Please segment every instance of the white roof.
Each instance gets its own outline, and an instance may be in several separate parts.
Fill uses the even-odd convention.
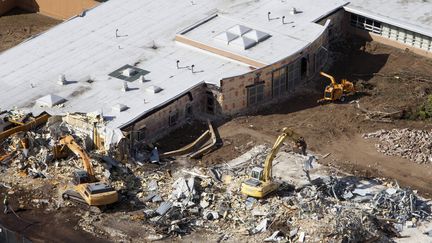
[[[406,29],[432,37],[432,2],[423,0],[350,0],[350,3],[343,8],[347,11],[367,17],[375,19],[379,21],[394,25],[398,27]]]
[[[147,0],[110,0],[94,8],[81,17],[76,17],[56,26],[48,31],[0,54],[0,109],[26,108],[35,112],[47,111],[52,114],[64,114],[68,112],[88,112],[99,111],[109,118],[108,128],[116,128],[123,127],[149,111],[187,92],[192,88],[204,82],[217,85],[222,78],[243,74],[250,71],[249,65],[193,48],[175,41],[175,36],[186,28],[216,13],[223,13],[229,24],[222,29],[214,25],[215,33],[207,29],[214,21],[201,25],[210,38],[238,24],[243,24],[271,34],[271,38],[247,50],[235,50],[268,62],[275,61],[298,51],[316,38],[323,30],[323,26],[312,22],[346,3],[342,0],[287,0],[283,1],[267,0],[257,1],[196,0],[192,1]],[[136,81],[128,82],[128,92],[122,92],[124,80],[107,75],[128,64],[149,72],[145,74],[145,82]],[[42,108],[34,105],[34,100],[50,94],[55,94],[68,100],[60,107]],[[287,15],[285,22],[293,23],[283,25],[277,20],[267,21],[268,10],[275,16]],[[69,82],[65,85],[57,85],[59,74],[65,74]],[[130,108],[122,112],[115,112],[112,107],[117,104],[122,104]],[[158,93],[147,92],[147,87],[156,86],[163,90]],[[289,16],[290,7],[295,7],[303,13]],[[176,63],[177,59],[182,67],[195,65],[193,73],[190,68],[177,68]]]
[[[264,64],[271,64],[296,53],[307,46],[319,36],[325,30],[324,26],[310,22],[299,21],[294,24],[282,24],[280,20],[268,21],[267,14],[263,12],[262,21],[253,21],[259,17],[243,19],[239,16],[229,16],[225,14],[219,14],[210,20],[196,26],[192,26],[190,31],[186,31],[182,35],[194,41],[210,47],[239,55]],[[215,40],[212,33],[219,33],[228,32],[230,27],[240,24],[245,26],[249,29],[253,29],[268,33],[271,37],[260,43],[256,43],[253,39],[243,38],[250,32],[246,32],[243,36],[234,39],[227,43]],[[298,16],[288,16],[296,18]],[[282,4],[280,1],[276,3]]]

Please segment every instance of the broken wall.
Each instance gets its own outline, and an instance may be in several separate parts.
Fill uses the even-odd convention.
[[[148,142],[152,142],[165,135],[182,125],[187,119],[205,111],[205,98],[206,88],[204,84],[200,84],[193,88],[188,92],[180,96],[176,99],[157,109],[149,112],[142,118],[138,121],[122,130],[131,138],[131,137],[136,140],[144,140]]]
[[[299,51],[295,54],[285,58],[280,61],[275,63],[239,76],[225,78],[220,81],[220,87],[221,91],[218,97],[218,101],[221,106],[222,113],[230,115],[251,111],[272,103],[292,96],[298,88],[314,78],[317,74],[327,62],[327,48],[321,48],[328,45],[328,30],[326,29],[316,40],[305,48]],[[283,94],[277,96],[273,94],[273,76],[275,71],[281,68],[287,67],[291,64],[302,61],[303,58],[307,64],[304,77],[303,77]],[[260,83],[264,84],[264,97],[263,101],[256,105],[248,105],[248,99],[247,88]],[[324,51],[325,61],[323,56]]]
[[[426,56],[424,57],[432,58],[432,51],[430,51],[423,49],[394,40],[388,38],[372,32],[361,29],[355,27],[350,24],[351,18],[351,13],[344,11],[344,19],[340,22],[345,23],[346,31],[348,35],[361,38],[367,41],[374,41],[393,47],[404,50],[407,50],[419,55]],[[400,29],[400,28],[394,27]],[[384,24],[386,23],[381,23]]]
[[[325,25],[326,21],[330,19],[330,23],[328,27],[328,35],[329,41],[330,43],[336,41],[343,39],[341,38],[346,38],[349,26],[349,22],[346,21],[346,14],[345,9],[341,8],[336,11],[316,22],[317,23],[321,25]]]

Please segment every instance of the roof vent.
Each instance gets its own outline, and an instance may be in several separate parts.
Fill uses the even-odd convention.
[[[229,32],[236,35],[241,36],[250,31],[251,29],[251,28],[241,25],[236,25],[227,30]]]
[[[112,111],[117,112],[121,112],[127,110],[129,107],[123,104],[116,104],[112,107]]]
[[[260,31],[254,29],[250,31],[243,36],[244,37],[248,38],[257,42],[260,42],[265,40],[270,37],[270,35],[264,32]]]
[[[146,82],[150,80],[146,80],[144,75],[141,75],[139,80],[140,80],[141,83],[145,83]]]
[[[290,14],[293,15],[297,14],[299,12],[295,9],[297,8],[292,7],[290,10]]]
[[[123,92],[127,92],[129,90],[128,85],[126,81],[123,82],[122,90]]]
[[[238,48],[242,50],[246,50],[267,39],[272,36],[267,33],[247,27],[243,25],[235,25],[229,29],[215,36],[214,39],[224,41],[225,44]]]
[[[153,94],[161,92],[163,89],[160,87],[153,85],[151,86],[150,86],[147,88],[145,90],[150,93],[154,93]]]
[[[132,66],[127,64],[116,70],[107,75],[126,81],[130,82],[134,81],[138,79],[143,75],[150,73],[149,71],[141,69],[137,67]]]
[[[44,96],[36,100],[36,104],[40,106],[50,107],[51,108],[62,103],[67,102],[65,101],[67,100],[62,97],[56,95],[50,94],[45,96]]]
[[[123,70],[122,75],[128,77],[132,77],[138,73],[137,70],[136,70],[132,68],[127,68]]]
[[[66,79],[64,74],[60,74],[62,75],[59,75],[58,84],[61,85],[66,85],[67,83]]]
[[[240,37],[229,43],[229,44],[240,48],[244,50],[248,49],[252,47],[258,43],[254,40],[250,39],[246,37]]]
[[[232,33],[227,32],[223,32],[218,35],[214,37],[215,39],[220,40],[226,43],[227,44],[240,36],[237,35]]]

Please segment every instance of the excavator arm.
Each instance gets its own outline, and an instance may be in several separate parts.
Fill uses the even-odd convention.
[[[267,182],[271,180],[272,164],[275,157],[283,143],[288,137],[293,138],[295,133],[291,130],[285,127],[282,131],[282,134],[279,135],[277,139],[270,152],[266,158],[264,165],[263,176],[263,180]]]
[[[72,152],[81,158],[85,171],[88,173],[89,177],[93,179],[95,178],[95,174],[91,163],[90,158],[86,152],[85,153],[84,149],[79,146],[71,135],[68,135],[60,139],[59,144],[67,146]]]
[[[333,76],[330,75],[326,73],[322,72],[320,72],[320,76],[321,75],[325,77],[329,78],[332,84],[335,85],[337,84]]]

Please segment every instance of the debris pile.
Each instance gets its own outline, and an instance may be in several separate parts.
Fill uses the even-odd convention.
[[[364,181],[354,177],[322,176],[305,185],[283,186],[276,194],[263,200],[244,197],[240,192],[240,185],[247,177],[251,163],[242,163],[240,158],[225,165],[208,169],[200,168],[183,169],[170,174],[159,171],[158,176],[144,175],[139,176],[145,182],[136,190],[142,190],[137,195],[134,204],[138,210],[130,219],[138,218],[144,225],[151,226],[152,238],[161,239],[170,236],[188,234],[195,231],[219,233],[223,239],[235,238],[240,239],[246,235],[257,241],[273,242],[278,241],[340,241],[344,242],[375,241],[388,241],[390,237],[398,236],[401,227],[413,227],[430,218],[430,206],[413,191],[400,188],[396,185],[384,184],[378,180]],[[265,147],[254,147],[248,155],[249,161],[258,161],[263,155],[257,151],[269,149]],[[94,222],[100,220],[83,220],[80,224],[84,228],[92,229]]]
[[[168,237],[188,235],[195,231],[219,234],[220,239],[243,239],[247,236],[255,241],[276,242],[283,241],[294,242],[342,242],[387,241],[398,234],[403,227],[415,227],[430,218],[430,206],[413,191],[385,184],[378,180],[362,180],[353,176],[346,176],[311,173],[313,158],[281,150],[272,165],[290,169],[277,171],[273,174],[281,186],[277,192],[266,198],[260,200],[242,195],[240,191],[241,183],[247,179],[252,168],[262,164],[271,148],[263,145],[254,147],[247,153],[229,162],[209,167],[184,166],[179,170],[179,164],[190,161],[185,156],[169,160],[158,154],[156,147],[146,146],[139,150],[140,160],[130,160],[126,163],[119,162],[104,152],[91,150],[91,140],[87,134],[76,130],[59,120],[51,119],[45,127],[11,135],[1,145],[1,149],[9,156],[0,163],[10,173],[5,182],[18,185],[19,178],[45,178],[57,186],[69,183],[72,173],[83,168],[82,159],[72,153],[60,157],[57,151],[59,138],[67,134],[72,134],[74,138],[87,152],[97,179],[111,184],[119,194],[119,202],[106,213],[98,214],[77,210],[76,214],[81,218],[77,224],[80,228],[93,234],[116,241],[130,241],[129,236],[120,229],[135,226],[137,232],[147,231],[146,238],[140,241],[158,240]],[[430,135],[425,131],[406,130],[382,131],[364,136],[378,138],[383,142],[406,143],[410,154],[423,152],[423,148],[431,149],[426,145]],[[59,199],[55,208],[71,206],[55,195],[48,199],[48,194],[29,200],[34,206],[42,208]],[[420,144],[421,149],[417,151],[412,148],[412,138]],[[387,144],[387,151],[400,151]],[[156,163],[151,163],[151,157],[157,156]],[[64,188],[57,187],[58,195]],[[112,224],[123,225],[117,229]],[[404,133],[409,133],[408,138],[404,139]],[[138,223],[138,227],[130,222]]]
[[[376,194],[373,199],[374,211],[376,214],[388,219],[394,219],[401,223],[405,223],[411,220],[414,222],[428,218],[431,214],[430,207],[426,202],[418,198],[416,194],[412,190],[408,189],[393,188],[389,188]]]
[[[428,163],[432,163],[432,131],[409,129],[394,129],[390,130],[380,130],[376,132],[365,134],[362,136],[365,138],[376,138],[380,141],[375,145],[378,151],[387,155],[394,156],[400,156],[408,159],[417,163],[423,164]]]

